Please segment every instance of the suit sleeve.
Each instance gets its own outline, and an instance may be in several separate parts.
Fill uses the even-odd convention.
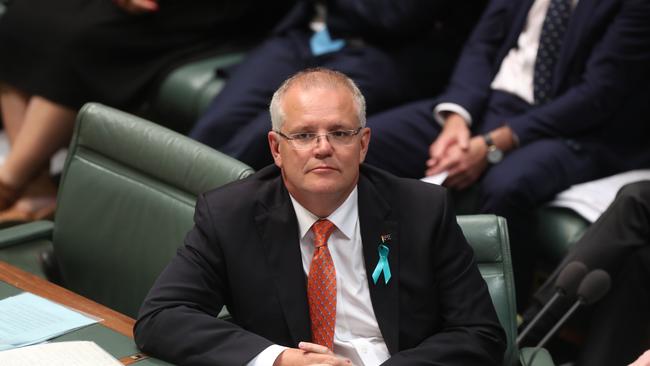
[[[440,365],[453,366],[499,366],[503,363],[506,341],[505,333],[499,322],[486,285],[478,270],[471,247],[467,243],[456,221],[452,208],[446,202],[440,222],[433,239],[436,246],[432,260],[437,282],[435,295],[438,299],[441,322],[441,328],[423,341],[416,347],[398,352],[382,365],[388,366]]]
[[[220,311],[227,301],[228,287],[223,256],[221,252],[217,234],[213,226],[209,207],[203,195],[198,198],[195,216],[195,226],[187,235],[184,246],[179,249],[176,256],[161,274],[147,296],[142,306],[134,329],[135,341],[140,349],[153,356],[176,364],[207,365],[243,365],[273,343],[269,340],[247,331],[232,323],[216,318]]]
[[[489,4],[464,46],[446,91],[436,99],[436,103],[453,103],[461,106],[469,112],[473,121],[479,122],[491,90],[490,85],[498,65],[496,65],[498,54],[508,34],[513,22],[513,2],[509,0],[493,0]]]
[[[621,8],[607,28],[600,41],[595,44],[579,82],[567,90],[553,101],[539,108],[532,109],[529,113],[511,119],[507,122],[517,135],[522,145],[543,137],[572,137],[582,135],[602,127],[612,119],[630,96],[650,81],[650,21],[650,2],[643,0],[621,1]],[[618,125],[617,129],[624,129],[626,125]],[[625,123],[637,123],[637,121],[621,121]]]

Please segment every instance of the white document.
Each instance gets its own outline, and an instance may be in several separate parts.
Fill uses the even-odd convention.
[[[109,354],[95,343],[87,341],[72,341],[70,342],[59,342],[34,345],[0,352],[0,365],[5,366],[123,366],[120,362]]]
[[[433,175],[424,177],[420,179],[421,181],[432,184],[440,185],[444,182],[448,175],[448,171],[446,171]]]
[[[612,202],[620,188],[629,183],[644,180],[650,180],[650,169],[644,169],[625,172],[600,179],[575,185],[560,193],[547,205],[557,207],[565,207],[573,210],[592,223],[597,220]]]
[[[15,296],[0,300],[0,351],[42,342],[49,339],[97,322],[98,321],[47,299],[26,292]]]

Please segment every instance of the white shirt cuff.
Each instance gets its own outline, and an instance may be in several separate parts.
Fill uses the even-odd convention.
[[[436,105],[433,111],[433,115],[436,121],[442,126],[443,126],[445,120],[443,114],[446,112],[453,112],[458,114],[467,122],[468,126],[472,126],[472,120],[471,116],[467,110],[461,106],[457,104],[453,103],[441,103]]]
[[[248,366],[272,366],[276,359],[282,352],[288,348],[283,346],[277,345],[271,345],[261,352],[254,358],[245,365]]]

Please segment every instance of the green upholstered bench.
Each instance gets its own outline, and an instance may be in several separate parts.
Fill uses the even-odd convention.
[[[38,262],[38,251],[53,247],[63,279],[63,285],[73,291],[134,318],[151,285],[182,243],[185,235],[192,226],[195,201],[198,194],[213,188],[253,174],[249,167],[202,144],[160,126],[117,110],[91,103],[83,107],[78,116],[77,123],[60,184],[55,222],[36,222],[0,231],[0,259],[31,272],[43,275]]]

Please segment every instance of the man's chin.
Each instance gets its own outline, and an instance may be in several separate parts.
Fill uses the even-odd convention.
[[[340,187],[338,187],[334,185],[326,185],[321,184],[313,186],[312,186],[308,188],[308,190],[311,194],[320,195],[325,195],[335,193],[339,191],[340,191]]]

